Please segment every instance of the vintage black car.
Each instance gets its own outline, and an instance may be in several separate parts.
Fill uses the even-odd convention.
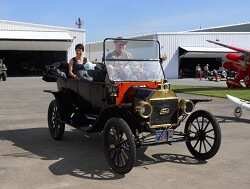
[[[229,78],[235,78],[237,74],[237,72],[231,71],[226,69],[222,67],[218,67],[220,68],[217,70],[209,71],[208,75],[205,77],[209,78],[207,79],[211,81],[214,79],[216,79],[216,73],[217,71],[218,77],[217,79],[220,80],[222,78],[228,79]]]
[[[219,75],[221,75],[221,78],[227,78],[225,79],[230,78],[235,78],[237,74],[237,72],[228,70],[223,67],[219,67],[218,72]]]
[[[162,64],[165,59],[160,53],[160,43],[156,40],[138,40],[132,39],[124,41],[126,45],[126,51],[133,55],[128,58],[119,58],[107,56],[107,54],[113,52],[115,39],[109,38],[104,40],[103,45],[103,63],[96,63],[96,70],[87,70],[88,75],[92,78],[73,79],[68,77],[67,70],[67,65],[50,67],[45,74],[45,80],[49,81],[49,78],[56,78],[58,90],[44,90],[52,94],[56,97],[51,102],[48,109],[48,125],[50,133],[53,139],[60,140],[64,134],[65,124],[72,126],[88,134],[99,132],[103,132],[103,143],[105,156],[109,164],[114,171],[121,174],[125,174],[131,171],[136,161],[136,148],[153,145],[168,144],[184,141],[188,149],[193,156],[198,159],[205,160],[213,157],[219,149],[221,141],[221,132],[219,124],[213,115],[207,111],[203,110],[193,111],[195,104],[201,101],[210,101],[205,99],[179,99],[177,95],[170,89],[170,85],[165,77]],[[187,117],[183,131],[176,130]]]

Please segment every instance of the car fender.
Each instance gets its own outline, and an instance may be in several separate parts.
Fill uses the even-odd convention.
[[[71,101],[67,96],[63,90],[45,90],[43,91],[49,93],[53,94],[58,104],[59,116],[61,120],[67,120],[69,116],[70,116],[73,109],[75,109],[75,108],[71,102]]]
[[[127,122],[133,133],[135,130],[136,129],[140,129],[140,124],[131,111],[132,110],[133,112],[133,109],[131,105],[126,104],[122,105],[111,105],[104,108],[99,115],[96,120],[95,123],[89,133],[100,132],[103,130],[104,126],[109,119],[113,117],[119,117],[123,119],[123,120]]]
[[[64,92],[65,91],[59,90],[44,90],[44,92],[50,93],[54,95],[55,99],[57,100],[59,104],[61,104],[65,101],[66,101],[67,98]]]

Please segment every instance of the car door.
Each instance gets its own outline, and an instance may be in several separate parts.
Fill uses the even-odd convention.
[[[107,101],[106,97],[107,91],[106,86],[104,82],[92,82],[90,86],[90,96],[91,104],[92,108],[98,110],[103,108],[107,105]]]
[[[77,80],[77,85],[78,83],[77,87],[79,88],[77,88],[79,96],[78,94],[78,101],[79,101],[78,103],[80,107],[87,110],[87,109],[91,108],[91,102],[90,91],[90,87],[92,83],[92,82],[86,80],[80,79],[82,80]]]

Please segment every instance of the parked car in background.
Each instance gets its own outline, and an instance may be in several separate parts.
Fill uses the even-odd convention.
[[[228,70],[222,67],[218,67],[220,68],[217,70],[214,69],[214,70],[208,72],[208,75],[204,78],[207,78],[209,81],[213,81],[211,80],[216,79],[216,72],[218,73],[217,80],[220,80],[222,78],[226,78],[224,79],[230,78],[234,78],[237,74],[237,72],[231,71]]]
[[[217,70],[213,69],[215,70],[209,71],[208,71],[206,76],[204,77],[210,81],[212,81],[214,78],[217,82],[218,81],[221,79],[221,75],[219,74]],[[223,74],[225,74],[224,72]]]
[[[217,69],[218,75],[220,75],[221,78],[227,78],[227,70],[225,68],[221,67],[219,67],[218,71]]]
[[[237,74],[237,72],[228,70],[222,67],[219,67],[218,72],[218,73],[221,77],[222,78],[234,78]]]

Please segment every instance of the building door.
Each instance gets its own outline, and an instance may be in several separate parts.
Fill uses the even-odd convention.
[[[25,51],[4,50],[0,51],[0,59],[4,58],[4,62],[7,67],[8,71],[7,72],[8,76],[41,76],[45,68],[45,66],[60,61],[66,61],[67,57],[67,52],[65,51]]]

